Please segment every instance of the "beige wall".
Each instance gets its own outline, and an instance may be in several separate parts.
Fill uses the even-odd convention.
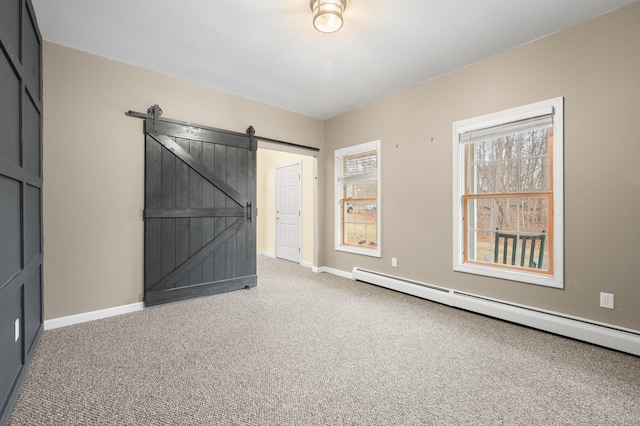
[[[367,105],[324,122],[257,103],[145,70],[49,43],[44,43],[44,161],[45,319],[49,319],[142,301],[142,254],[143,155],[142,122],[124,115],[128,109],[142,111],[157,102],[167,117],[238,131],[253,125],[259,135],[322,148],[317,158],[315,252],[314,264],[349,271],[356,266],[625,327],[640,330],[640,287],[635,269],[640,233],[636,218],[640,207],[640,145],[637,121],[640,116],[640,2]],[[565,288],[561,290],[452,272],[452,122],[558,96],[565,96]],[[376,259],[333,250],[333,150],[379,138],[382,142],[382,259]],[[616,310],[608,310],[597,307],[600,290],[616,294]],[[399,259],[398,269],[390,267],[391,256]]]
[[[311,156],[273,150],[259,147],[257,161],[257,173],[258,195],[257,199],[258,213],[257,251],[274,256],[276,252],[275,221],[275,205],[276,201],[275,172],[276,167],[297,163],[301,164],[302,177],[301,188],[301,208],[302,212],[301,231],[301,258],[302,262],[308,266],[319,266],[314,261],[314,213],[315,209],[314,200],[314,157]]]
[[[378,139],[382,140],[382,259],[335,252],[330,237],[325,244],[325,265],[348,272],[356,266],[558,312],[640,330],[640,287],[636,268],[638,256],[640,196],[640,135],[638,124],[640,113],[640,2],[627,7],[367,105],[329,120],[326,125],[325,183],[327,201],[333,200],[333,151],[338,148]],[[565,194],[565,288],[561,290],[452,272],[452,125],[455,121],[560,96],[565,97]],[[598,308],[600,291],[615,293],[615,310]],[[324,206],[326,234],[333,235],[333,205],[328,201]],[[398,257],[398,268],[391,268],[391,257]]]
[[[144,152],[142,121],[124,115],[129,110],[145,112],[150,105],[160,104],[166,117],[242,132],[250,125],[254,125],[257,135],[322,148],[324,137],[324,123],[320,121],[142,69],[46,42],[44,48],[44,208],[45,320],[138,302],[143,298],[143,224],[142,220]]]

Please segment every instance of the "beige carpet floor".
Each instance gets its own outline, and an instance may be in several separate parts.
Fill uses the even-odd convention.
[[[448,307],[378,287],[325,274],[315,274],[303,267],[281,260],[258,257],[259,284],[255,288],[151,308],[138,312],[44,332],[8,425],[480,425],[640,425],[640,358]]]

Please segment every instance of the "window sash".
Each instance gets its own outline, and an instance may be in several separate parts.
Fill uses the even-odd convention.
[[[554,272],[554,260],[553,243],[554,237],[553,214],[553,192],[528,192],[529,193],[471,194],[465,194],[463,197],[463,259],[465,263],[482,265],[505,269],[521,271],[526,271],[553,276]],[[548,265],[547,269],[541,269],[524,267],[517,265],[507,265],[499,263],[477,260],[469,256],[470,248],[469,233],[475,230],[477,233],[480,229],[470,227],[469,208],[469,203],[476,200],[485,199],[497,199],[495,198],[510,199],[539,198],[543,198],[547,199],[547,222],[546,237],[547,241],[546,246],[548,254],[545,258]],[[506,232],[524,236],[530,235],[530,232],[519,230],[506,230]],[[488,229],[487,232],[494,232],[497,230]]]
[[[378,217],[377,213],[378,201],[378,197],[368,197],[366,198],[345,198],[341,199],[341,222],[342,230],[341,243],[348,246],[361,248],[368,250],[376,250],[378,246]],[[361,244],[349,242],[347,228],[352,225],[355,229],[364,227],[364,233],[369,238],[369,228],[375,227],[375,239],[364,238],[370,244]],[[353,212],[347,212],[346,202],[352,203]],[[346,216],[353,213],[353,218],[349,221]],[[358,220],[358,215],[364,215],[364,220]],[[368,221],[370,215],[374,215],[374,221]],[[362,204],[366,205],[363,209],[359,209]],[[373,206],[367,210],[366,206]]]
[[[553,158],[552,154],[553,142],[553,128],[543,128],[547,130],[543,148],[540,143],[543,139],[535,139],[533,134],[528,135],[530,139],[508,140],[508,136],[497,136],[492,139],[485,139],[472,143],[464,144],[465,158],[465,194],[492,193],[496,192],[515,193],[551,190],[553,181]],[[486,142],[490,145],[496,146],[485,147],[475,146],[480,142]],[[482,188],[481,183],[492,182],[491,188]],[[518,152],[523,155],[508,156],[507,152]],[[529,134],[532,130],[527,130],[519,134]],[[487,177],[487,173],[495,175],[491,178]],[[498,181],[490,180],[498,177]]]
[[[377,198],[351,198],[342,200],[342,244],[345,245],[370,250],[376,250],[378,245]],[[366,236],[364,244],[350,242],[348,238],[348,227],[358,228],[363,229]],[[358,204],[375,205],[375,210],[371,209],[362,211],[358,208]],[[351,213],[347,212],[346,202],[352,203],[353,209]],[[375,239],[370,239],[369,231],[372,227],[375,234]],[[353,214],[354,216],[352,220],[347,220],[346,215]],[[364,220],[358,220],[358,215],[364,215]],[[374,221],[369,221],[370,215],[374,215]]]

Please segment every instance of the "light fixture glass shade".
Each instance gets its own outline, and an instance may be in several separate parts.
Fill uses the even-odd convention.
[[[316,29],[321,32],[328,33],[334,32],[340,29],[343,24],[343,12],[346,7],[346,0],[311,0],[310,5],[313,15],[313,24]]]

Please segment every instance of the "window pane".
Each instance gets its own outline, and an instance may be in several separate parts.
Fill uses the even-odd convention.
[[[468,239],[467,256],[469,260],[485,262],[493,262],[493,248],[494,232],[489,232],[472,230],[469,233]]]
[[[343,160],[343,177],[345,177],[375,171],[377,170],[377,151],[375,150],[369,151],[345,156]]]
[[[467,179],[468,193],[474,194],[485,193],[546,192],[550,189],[549,168],[549,151],[550,129],[541,129],[499,138],[489,139],[467,145],[468,160]]]
[[[468,199],[467,204],[466,220],[467,226],[467,238],[466,255],[468,260],[505,263],[504,253],[507,252],[506,263],[511,265],[513,261],[515,266],[530,267],[531,243],[535,241],[536,247],[534,251],[534,268],[548,270],[549,248],[548,234],[549,226],[549,199],[545,197],[527,197],[515,198],[497,197],[494,198]],[[505,243],[504,239],[499,242],[498,255],[494,260],[497,231],[514,237]],[[522,260],[522,247],[525,240],[527,244],[525,252],[525,261]],[[544,243],[543,256],[539,258],[539,247]],[[538,268],[538,262],[542,258],[542,268]],[[512,255],[515,241],[515,262]]]
[[[549,229],[549,220],[548,197],[501,198],[492,198],[472,199],[468,200],[467,222],[468,228],[488,231],[497,230],[527,233],[539,233]]]
[[[506,235],[498,234],[499,238],[494,234],[492,243],[491,254],[485,261],[501,264],[512,265],[516,267],[531,268],[538,269],[544,271],[549,270],[549,257],[548,242],[545,233],[533,236],[521,234]],[[497,242],[497,251],[495,248]]]
[[[377,199],[349,199],[343,201],[343,231],[344,244],[352,245],[362,247],[377,248]]]
[[[348,223],[344,222],[344,235],[345,239],[344,244],[369,248],[377,248],[377,228],[375,225],[371,225],[364,223]]]
[[[344,185],[344,198],[376,198],[377,196],[378,185],[377,184],[377,179],[371,179],[373,180],[359,181],[348,183]]]

